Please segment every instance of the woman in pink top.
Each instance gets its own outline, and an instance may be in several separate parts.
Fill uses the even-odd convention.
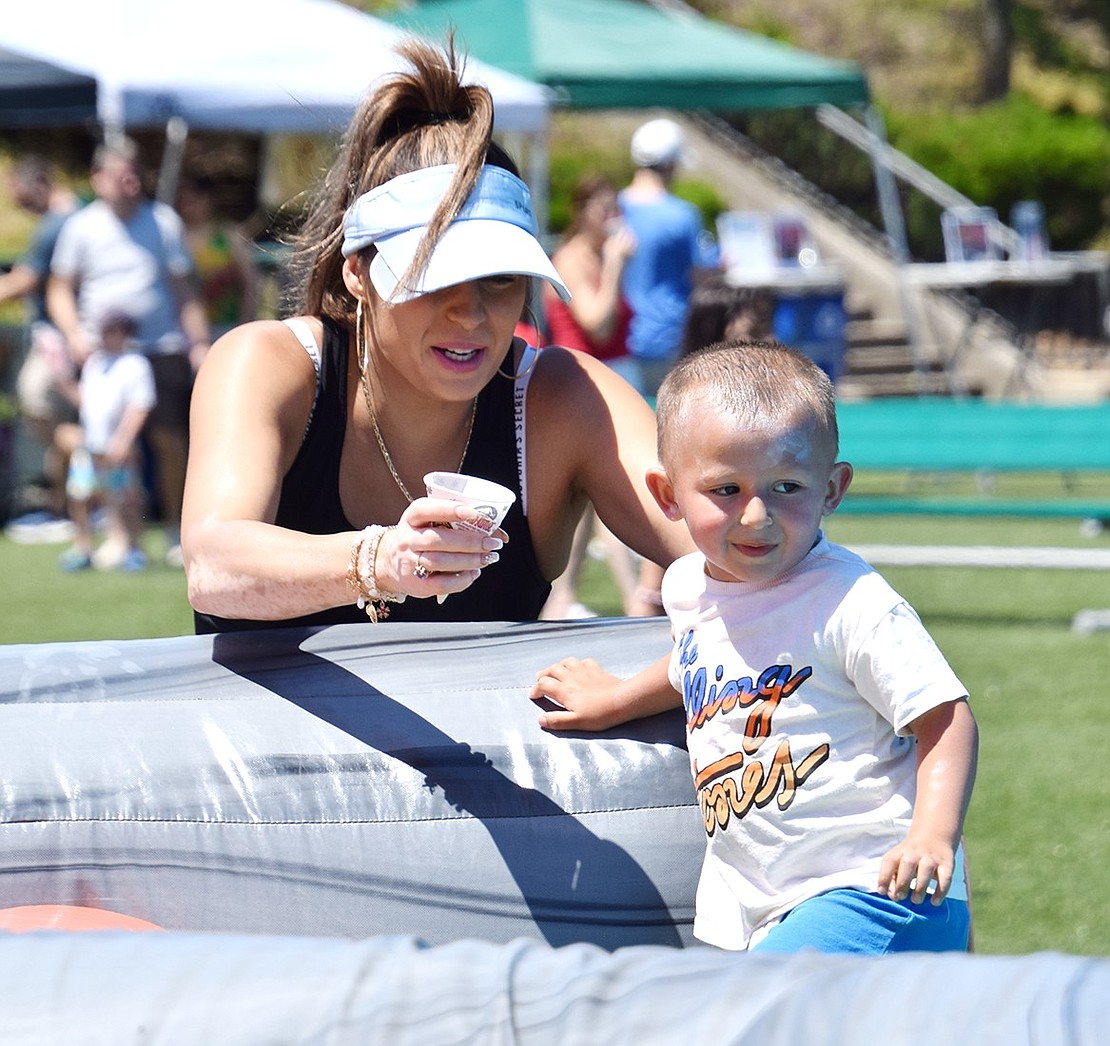
[[[597,176],[583,179],[576,188],[573,198],[574,213],[571,224],[551,258],[572,293],[571,301],[565,302],[555,293],[545,294],[545,312],[550,342],[588,353],[619,370],[619,361],[628,354],[626,341],[631,312],[620,291],[621,275],[627,260],[635,250],[635,240],[620,221],[616,190],[607,179]]]
[[[567,303],[558,294],[545,292],[545,318],[550,342],[592,355],[629,380],[633,373],[626,340],[632,313],[620,290],[622,270],[636,247],[635,240],[621,222],[615,186],[601,175],[581,179],[574,192],[572,221],[551,259],[573,295]],[[636,599],[637,579],[629,550],[601,525],[589,505],[576,532],[567,569],[554,583],[543,617],[550,619],[594,616],[577,598],[578,583],[587,548],[595,532],[603,546],[610,570],[619,589],[626,615],[659,612],[641,607]]]

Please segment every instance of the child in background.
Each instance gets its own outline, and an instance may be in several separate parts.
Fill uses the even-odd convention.
[[[820,520],[836,508],[851,481],[851,465],[838,461],[834,392],[826,375],[801,353],[765,342],[714,345],[682,359],[664,380],[658,395],[658,467],[648,472],[648,485],[668,519],[684,520],[699,551],[674,562],[664,575],[663,596],[675,643],[669,657],[622,683],[591,661],[567,660],[540,673],[531,698],[560,704],[539,720],[547,729],[602,729],[683,703],[691,763],[708,842],[698,890],[694,934],[720,948],[793,952],[802,948],[871,954],[967,949],[970,924],[960,839],[975,772],[977,728],[961,684],[908,604],[861,558],[824,538]]]
[[[94,566],[100,569],[142,570],[148,563],[141,546],[143,493],[139,475],[138,436],[155,401],[154,376],[148,359],[131,347],[137,322],[124,311],[108,310],[101,323],[100,344],[85,363],[79,381],[66,390],[79,406],[80,429],[73,441],[67,488],[71,516],[77,529],[74,545],[60,556],[61,569],[70,572]],[[95,552],[91,512],[93,502],[99,502],[104,512],[105,540]]]

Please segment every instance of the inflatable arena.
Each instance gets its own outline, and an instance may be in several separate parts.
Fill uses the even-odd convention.
[[[617,674],[632,673],[667,650],[665,620],[624,619],[567,623],[347,626],[154,640],[0,646],[0,909],[0,1042],[20,1046],[231,1043],[596,1044],[698,1042],[757,1044],[987,1043],[1102,1044],[1110,1026],[1110,961],[1070,956],[905,955],[880,959],[732,954],[698,945],[690,933],[704,837],[677,711],[597,735],[553,735],[540,730],[528,694],[537,670],[567,655],[594,657]]]

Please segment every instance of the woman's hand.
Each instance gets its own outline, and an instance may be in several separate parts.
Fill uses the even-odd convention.
[[[629,229],[622,223],[618,222],[612,228],[602,246],[601,252],[603,265],[615,265],[618,272],[623,269],[625,263],[635,253],[637,246],[637,241]]]
[[[424,598],[434,595],[442,602],[448,595],[462,591],[475,581],[483,568],[499,561],[498,551],[509,537],[501,528],[488,535],[473,527],[476,515],[469,507],[447,499],[423,497],[414,500],[403,513],[396,526],[387,530],[379,542],[374,570],[378,589],[395,594]]]

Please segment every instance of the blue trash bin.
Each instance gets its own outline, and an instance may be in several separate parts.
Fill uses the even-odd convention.
[[[838,289],[824,289],[819,291],[778,292],[772,323],[773,334],[778,341],[807,355],[825,371],[835,383],[842,371],[845,352],[845,321],[844,292]]]

